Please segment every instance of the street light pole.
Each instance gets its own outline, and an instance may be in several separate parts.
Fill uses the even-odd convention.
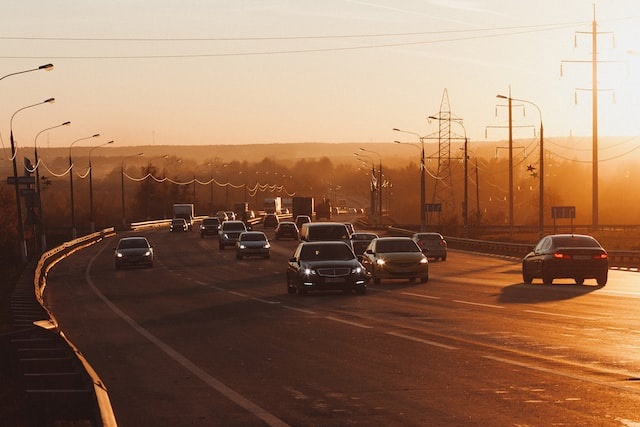
[[[125,198],[124,177],[125,176],[124,169],[124,163],[126,159],[126,158],[138,156],[142,156],[145,154],[142,152],[135,155],[124,157],[121,163],[121,193],[122,223],[123,229],[126,229],[126,225],[125,202]]]
[[[42,207],[42,201],[40,183],[39,166],[39,162],[37,146],[37,139],[39,135],[46,131],[60,127],[70,125],[71,123],[69,120],[61,124],[44,129],[36,134],[34,141],[34,158],[36,174],[36,190],[38,197],[38,208],[40,215],[41,231],[40,242],[41,240],[40,246],[41,252],[45,251],[47,246],[46,243],[46,233],[43,210]]]
[[[74,201],[73,180],[73,166],[71,154],[71,150],[74,144],[80,141],[98,137],[101,135],[99,134],[94,134],[94,135],[87,137],[82,138],[75,140],[70,144],[69,149],[68,160],[69,164],[70,184],[70,203],[71,213],[72,239],[75,239],[77,237],[75,217]]]
[[[25,109],[48,103],[52,103],[56,100],[54,98],[50,98],[45,101],[27,106],[19,109],[12,114],[10,121],[10,140],[12,157],[13,173],[15,193],[16,198],[17,214],[18,229],[21,258],[24,263],[27,259],[28,254],[27,251],[27,247],[25,237],[21,203],[16,160],[17,154],[17,148],[14,140],[12,123],[14,118],[17,113]]]
[[[367,150],[363,148],[358,148],[362,151],[372,153],[377,155],[379,159],[378,182],[377,188],[378,196],[378,209],[379,225],[382,225],[382,183],[383,185],[382,176],[382,164],[381,155],[376,152],[371,150]]]
[[[426,231],[425,206],[426,202],[425,197],[426,199],[425,191],[426,193],[425,184],[425,160],[424,141],[424,137],[416,133],[409,131],[402,130],[397,128],[393,128],[394,131],[412,134],[417,136],[419,138],[421,146],[420,151],[421,151],[420,164],[420,209],[419,213],[420,217],[420,231]],[[394,141],[397,143],[402,143],[399,141]]]
[[[90,203],[90,227],[91,233],[95,232],[94,212],[93,205],[93,198],[92,175],[92,165],[91,158],[92,152],[96,149],[115,142],[113,140],[108,142],[101,144],[90,149],[89,154],[89,181]]]
[[[538,228],[539,238],[544,234],[544,137],[542,113],[540,107],[536,104],[529,100],[507,97],[503,95],[497,95],[497,98],[509,100],[510,111],[511,109],[511,101],[523,102],[534,106],[537,110],[540,118],[539,155],[539,166],[540,170],[539,187],[539,197]]]
[[[11,134],[11,153],[13,165],[13,175],[15,182],[16,204],[18,228],[20,247],[21,259],[24,263],[27,259],[26,243],[24,237],[24,229],[22,221],[22,213],[19,186],[17,180],[17,173],[16,156],[17,154],[15,144]],[[12,73],[0,77],[0,81],[8,77],[29,72],[40,70],[48,71],[53,69],[53,64],[45,64],[33,69],[30,69]]]

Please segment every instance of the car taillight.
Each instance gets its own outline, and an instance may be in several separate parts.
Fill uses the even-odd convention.
[[[597,254],[593,256],[593,259],[606,259],[608,258],[608,254],[604,253],[602,254]]]
[[[440,246],[444,246],[446,245],[446,241],[442,240],[439,242]]]
[[[571,255],[562,253],[563,252],[555,252],[553,255],[554,258],[557,259],[571,259],[572,257]]]

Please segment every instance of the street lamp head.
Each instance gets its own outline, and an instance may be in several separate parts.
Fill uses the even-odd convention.
[[[498,98],[501,99],[508,99],[508,97],[500,94],[499,94],[495,96]]]
[[[397,128],[394,128],[391,130],[396,131],[401,131],[401,130]]]
[[[54,65],[50,63],[48,64],[42,65],[38,67],[38,69],[42,69],[46,71],[49,71],[53,69],[54,67]]]
[[[69,121],[65,121],[67,122],[62,123],[61,126],[67,126],[71,124],[71,122]]]
[[[44,101],[42,102],[45,103],[53,103],[55,102],[55,98],[49,98]]]
[[[93,135],[92,134],[91,138],[95,138],[100,136],[100,134],[98,133]]]

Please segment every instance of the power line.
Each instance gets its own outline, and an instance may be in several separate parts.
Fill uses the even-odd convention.
[[[68,59],[157,59],[184,58],[229,57],[273,55],[330,52],[360,50],[410,46],[436,44],[472,40],[486,39],[562,29],[571,28],[584,22],[567,24],[555,24],[543,26],[519,27],[507,27],[514,30],[495,34],[486,34],[430,40],[351,46],[320,48],[275,50],[240,52],[192,54],[133,55],[93,56],[53,56],[49,55],[37,56],[0,56],[4,59],[36,59],[45,58],[61,60]],[[93,39],[94,41],[99,40],[108,41],[127,40],[132,41],[136,39]],[[65,39],[66,40],[88,41],[92,39]],[[389,34],[382,34],[375,37],[392,36]],[[494,29],[493,31],[505,31],[505,29]],[[337,38],[337,36],[328,36],[324,38]],[[340,38],[355,37],[353,36],[343,36]],[[452,32],[443,32],[434,34],[443,34]],[[54,38],[48,38],[45,40],[57,40]],[[161,39],[152,39],[156,41]]]

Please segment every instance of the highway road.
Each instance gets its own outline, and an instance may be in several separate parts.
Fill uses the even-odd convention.
[[[160,230],[131,233],[146,235],[156,247],[156,267],[115,270],[111,253],[119,236],[105,240],[62,261],[49,274],[45,301],[68,337],[88,359],[107,387],[119,426],[299,426],[303,425],[440,426],[484,425],[499,426],[640,426],[640,273],[612,270],[605,288],[588,279],[582,287],[559,280],[553,285],[523,285],[518,260],[451,251],[446,262],[430,262],[430,282],[389,281],[370,286],[365,296],[326,293],[303,296],[286,294],[285,265],[297,242],[272,240],[272,258],[236,260],[232,249],[219,250],[216,238],[201,238],[197,232],[177,233]]]

